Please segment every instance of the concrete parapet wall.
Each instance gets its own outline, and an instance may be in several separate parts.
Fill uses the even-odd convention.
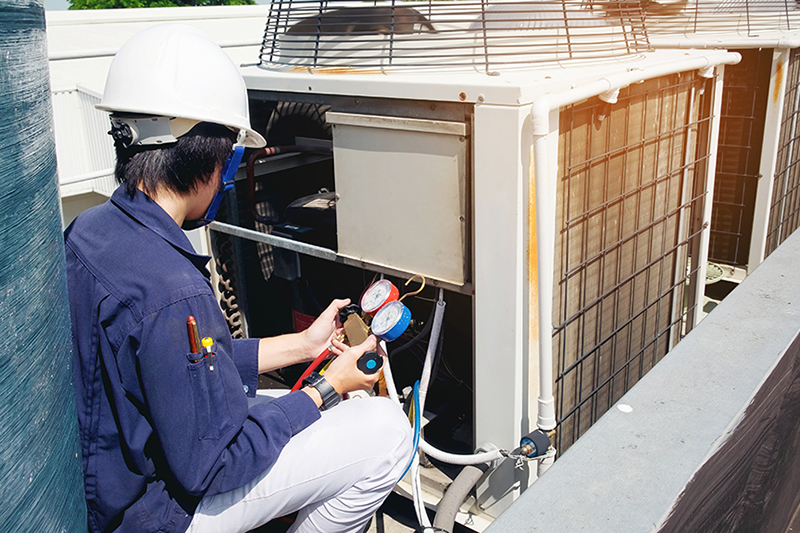
[[[557,461],[554,466],[489,527],[488,533],[539,531],[562,532],[631,532],[788,531],[800,502],[800,320],[800,234],[795,234],[770,256],[699,325]]]

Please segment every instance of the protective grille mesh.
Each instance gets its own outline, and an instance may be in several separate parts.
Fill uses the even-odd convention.
[[[559,168],[555,273],[553,354],[556,372],[557,448],[562,453],[650,369],[690,330],[697,305],[694,301],[697,273],[692,257],[698,257],[708,153],[709,103],[707,81],[692,74],[678,74],[637,84],[623,90],[618,103],[611,106],[596,99],[563,109],[560,115]]]
[[[770,254],[800,226],[800,138],[800,52],[796,49],[791,52],[787,75],[787,81],[777,157],[777,166],[773,186],[772,204],[770,210],[766,248],[766,255]]]
[[[653,36],[667,35],[676,36],[685,35],[690,36],[695,35],[740,36],[757,37],[766,32],[786,32],[800,29],[800,13],[794,0],[693,0],[660,0],[656,2],[643,2],[648,31]]]
[[[716,175],[714,186],[714,199],[711,224],[709,259],[716,262],[739,266],[748,264],[761,156],[772,60],[772,49],[736,50],[743,56],[740,63],[725,67]]]
[[[271,3],[261,54],[262,66],[283,65],[340,68],[376,68],[465,66],[487,71],[514,65],[550,64],[556,61],[580,59],[588,60],[634,54],[649,48],[643,22],[643,11],[638,3],[605,3],[601,6],[577,0],[522,2],[509,2],[462,0],[443,2],[391,2],[357,3],[339,0],[276,0]]]

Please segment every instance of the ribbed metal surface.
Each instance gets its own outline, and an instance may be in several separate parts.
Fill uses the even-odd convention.
[[[800,225],[800,52],[796,49],[792,50],[787,70],[787,82],[778,148],[776,174],[775,174],[766,245],[766,255],[770,254],[792,234]]]
[[[575,59],[596,59],[632,54],[649,48],[639,4],[605,4],[595,7],[578,0],[519,2],[476,1],[380,3],[364,4],[338,0],[275,0],[271,5],[261,55],[261,65],[288,65],[310,67],[361,67],[365,68],[447,66],[464,66],[489,70],[511,65],[530,65]]]
[[[109,129],[109,121],[107,113],[97,110],[94,105],[100,101],[100,96],[80,87],[53,91],[52,95],[57,157],[62,194],[66,196],[92,191],[96,191],[110,196],[116,186],[113,176],[115,158],[112,140],[107,133]]]
[[[94,108],[100,101],[99,96],[79,87],[53,91],[54,122],[56,126],[57,155],[61,180],[68,180],[72,177],[114,167],[115,161],[113,143],[107,132],[110,128],[108,114]]]
[[[610,105],[596,99],[561,110],[560,121],[559,169],[555,271],[553,354],[556,373],[557,447],[562,453],[669,351],[690,330],[698,304],[691,300],[697,281],[697,261],[703,212],[710,115],[708,82],[691,73],[655,79],[622,90],[618,104]]]

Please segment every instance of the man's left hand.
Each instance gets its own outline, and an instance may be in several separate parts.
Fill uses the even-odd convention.
[[[343,328],[338,317],[339,310],[350,304],[350,299],[335,299],[331,303],[303,334],[305,335],[304,343],[306,347],[306,351],[304,360],[309,361],[314,359],[324,350],[332,345],[335,338],[343,332]],[[333,353],[339,355],[341,350],[334,348]]]

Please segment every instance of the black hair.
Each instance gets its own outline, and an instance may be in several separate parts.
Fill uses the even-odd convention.
[[[237,135],[225,126],[204,122],[196,125],[187,133],[178,138],[177,142],[159,146],[136,146],[126,147],[118,140],[114,141],[117,159],[115,170],[115,176],[118,183],[124,184],[128,194],[132,197],[137,189],[141,189],[151,197],[155,197],[160,189],[166,189],[181,195],[194,191],[201,184],[207,183],[213,175],[216,168],[224,163],[230,153]]]

